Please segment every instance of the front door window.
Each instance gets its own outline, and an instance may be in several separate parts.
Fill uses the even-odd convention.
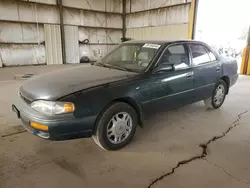
[[[177,45],[173,45],[167,48],[163,54],[163,55],[160,60],[159,64],[163,63],[166,64],[170,64],[174,65],[175,69],[176,70],[186,68],[190,67],[188,66],[190,65],[188,52],[186,48],[183,44],[175,44]]]

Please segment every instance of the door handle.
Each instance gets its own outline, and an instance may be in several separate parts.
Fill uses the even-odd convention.
[[[192,78],[193,76],[193,72],[189,72],[191,73],[187,73],[186,76],[188,79]]]
[[[218,72],[222,69],[219,67],[217,67],[216,70]]]

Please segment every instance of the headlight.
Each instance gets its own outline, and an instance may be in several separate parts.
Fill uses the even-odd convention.
[[[67,102],[57,102],[47,101],[39,100],[31,103],[31,108],[35,110],[44,114],[51,115],[61,114],[74,112],[75,108],[73,103]]]

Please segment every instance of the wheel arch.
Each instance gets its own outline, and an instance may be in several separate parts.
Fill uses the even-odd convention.
[[[224,76],[220,78],[222,79],[220,80],[222,80],[226,83],[227,87],[227,95],[229,92],[230,84],[230,80],[228,76]]]
[[[108,107],[117,102],[122,102],[126,103],[132,107],[136,112],[138,116],[138,123],[140,124],[138,124],[141,128],[143,125],[143,114],[140,106],[139,105],[136,101],[136,100],[130,97],[119,97],[121,98],[117,98],[107,104],[98,114],[97,118],[95,122],[95,128],[96,130],[96,125],[98,121],[101,116],[106,110]]]
[[[123,102],[128,104],[132,107],[133,107],[136,112],[138,116],[139,126],[142,126],[143,118],[142,110],[140,106],[136,101],[136,100],[130,97],[120,97],[122,98],[118,98],[111,102]]]

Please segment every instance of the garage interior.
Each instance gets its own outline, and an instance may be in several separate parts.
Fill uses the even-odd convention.
[[[249,87],[250,61],[250,39],[246,40],[246,45],[242,55],[242,64],[239,68],[241,75],[236,85],[231,89],[223,106],[217,110],[206,110],[202,102],[159,114],[149,119],[143,128],[139,128],[132,143],[123,149],[115,152],[107,152],[102,150],[93,143],[92,139],[80,139],[68,141],[54,142],[40,139],[26,132],[11,110],[11,105],[17,96],[17,89],[26,79],[18,75],[30,74],[40,74],[73,66],[83,66],[80,62],[96,61],[124,41],[132,39],[195,39],[198,0],[73,0],[0,0],[0,105],[0,178],[0,188],[6,188],[23,187],[27,188],[84,187],[146,187],[150,188],[171,187],[185,188],[202,187],[248,188],[250,183],[250,138],[249,117],[250,91]]]
[[[33,64],[54,64],[79,63],[81,59],[87,58],[91,61],[96,61],[105,54],[113,49],[124,39],[146,39],[150,38],[154,39],[159,38],[173,39],[180,38],[184,39],[188,38],[189,26],[190,18],[189,18],[191,2],[186,0],[172,1],[165,1],[160,0],[154,1],[117,0],[83,0],[61,1],[51,0],[33,0],[29,1],[11,0],[6,1],[0,0],[0,24],[1,28],[0,37],[0,66],[32,65]]]

